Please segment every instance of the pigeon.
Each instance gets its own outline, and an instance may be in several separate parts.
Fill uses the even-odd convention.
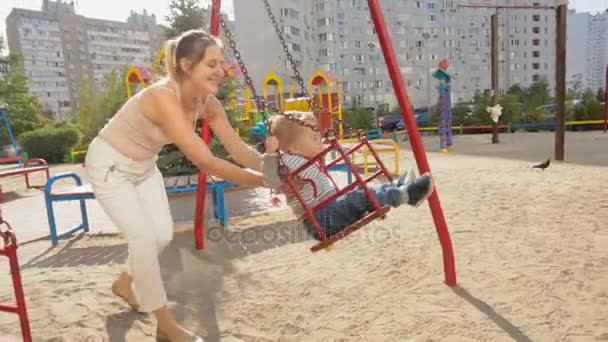
[[[541,163],[530,166],[530,168],[536,168],[544,170],[549,167],[550,163],[550,159],[548,158],[547,160]]]

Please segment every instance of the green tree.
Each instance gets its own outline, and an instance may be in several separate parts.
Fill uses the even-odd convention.
[[[516,85],[512,85],[508,90],[506,94],[509,95],[514,95],[520,98],[524,96],[526,92],[524,88],[523,90],[519,84],[514,84]]]
[[[475,124],[475,118],[471,110],[471,105],[467,103],[457,103],[452,109],[453,126],[462,124],[463,125],[470,125]]]
[[[603,88],[599,88],[596,96],[598,101],[600,102],[604,102],[606,94],[605,93],[605,89]]]
[[[595,94],[592,89],[587,89],[584,93],[582,97],[581,102],[577,104],[574,110],[574,120],[587,120],[598,119],[602,118],[602,107]]]
[[[567,95],[568,99],[578,99],[582,96],[583,88],[583,83],[582,81],[583,75],[579,73],[572,76],[572,80],[570,81],[568,86]]]
[[[486,94],[477,91],[474,96],[474,101],[473,99],[474,105],[473,112],[475,123],[487,125],[493,124],[492,123],[490,116],[487,110],[487,106],[492,106],[492,97]]]
[[[201,29],[207,26],[207,21],[206,14],[203,10],[200,0],[171,0],[169,6],[170,14],[166,17],[166,21],[169,23],[169,27],[165,30],[165,37],[169,39],[179,35],[183,32],[193,29]]]
[[[76,112],[72,115],[81,135],[80,146],[76,149],[85,149],[107,122],[118,110],[124,103],[127,99],[125,86],[121,76],[126,70],[114,70],[106,74],[99,89],[90,78],[86,77],[79,83],[79,106]]]
[[[359,129],[366,130],[375,128],[374,121],[374,116],[373,112],[361,107],[357,107],[350,109],[343,112],[343,122],[345,126],[345,131],[352,129],[353,130],[357,130]]]
[[[29,92],[28,87],[28,79],[23,72],[23,60],[20,55],[12,54],[4,59],[6,68],[5,76],[0,79],[0,102],[6,103],[6,112],[11,124],[12,130],[16,138],[25,132],[40,128],[49,122],[43,114],[42,106],[38,98]],[[6,130],[3,130],[2,137],[2,144],[8,144],[8,138]]]
[[[501,99],[500,103],[503,108],[502,115],[500,119],[503,123],[517,123],[521,122],[522,118],[522,106],[520,102],[520,97],[515,94],[507,94]]]

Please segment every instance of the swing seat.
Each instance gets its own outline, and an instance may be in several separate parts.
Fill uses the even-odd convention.
[[[338,143],[336,138],[328,138],[329,146],[327,147],[311,160],[286,175],[285,180],[294,195],[299,201],[305,213],[299,220],[309,220],[319,237],[319,242],[310,248],[311,252],[315,252],[330,247],[336,242],[365,226],[369,223],[379,218],[384,218],[390,209],[390,206],[381,206],[376,197],[367,186],[368,183],[383,174],[390,181],[392,181],[392,177],[369,142],[366,136],[361,136],[359,142],[346,151]],[[332,235],[327,236],[315,216],[315,212],[347,193],[358,187],[361,187],[372,205],[372,209],[364,216],[349,226],[344,228]],[[320,165],[322,171],[328,175],[332,181],[337,192],[313,207],[311,207],[304,201],[302,196],[295,184],[299,173],[305,170],[314,164]],[[375,173],[365,179],[359,174],[348,156],[362,148],[367,148],[375,159],[379,168]],[[344,163],[349,167],[354,177],[355,181],[345,187],[340,189],[328,172],[329,169],[339,163]],[[333,150],[337,153],[338,157],[326,165],[323,161],[325,156]]]

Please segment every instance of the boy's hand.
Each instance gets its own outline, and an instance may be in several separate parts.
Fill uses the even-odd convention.
[[[277,151],[278,149],[279,144],[277,139],[274,136],[270,136],[266,138],[265,143],[265,149],[266,153],[273,153]]]

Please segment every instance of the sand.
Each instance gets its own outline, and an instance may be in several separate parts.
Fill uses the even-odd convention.
[[[545,172],[528,168],[530,163],[553,155],[553,136],[548,133],[501,135],[501,145],[491,145],[489,135],[457,137],[455,150],[449,154],[438,154],[437,137],[424,140],[453,242],[459,286],[445,286],[441,252],[429,207],[393,209],[385,220],[375,222],[336,245],[331,252],[310,253],[309,248],[313,243],[286,211],[232,219],[230,232],[224,232],[216,226],[208,231],[205,251],[195,251],[191,232],[176,233],[174,241],[161,256],[163,277],[178,320],[211,341],[608,341],[608,151],[608,135],[596,132],[567,134],[568,154],[574,162],[554,163]],[[154,341],[155,323],[152,316],[130,312],[124,303],[112,295],[108,288],[127,256],[125,242],[116,235],[79,235],[51,249],[47,240],[20,246],[19,253],[34,341]],[[20,334],[15,316],[0,312],[0,334]],[[3,276],[0,280],[0,302],[11,300],[10,280]],[[412,165],[413,157],[406,142],[402,153],[404,165]],[[7,266],[2,262],[0,271],[7,275]]]

